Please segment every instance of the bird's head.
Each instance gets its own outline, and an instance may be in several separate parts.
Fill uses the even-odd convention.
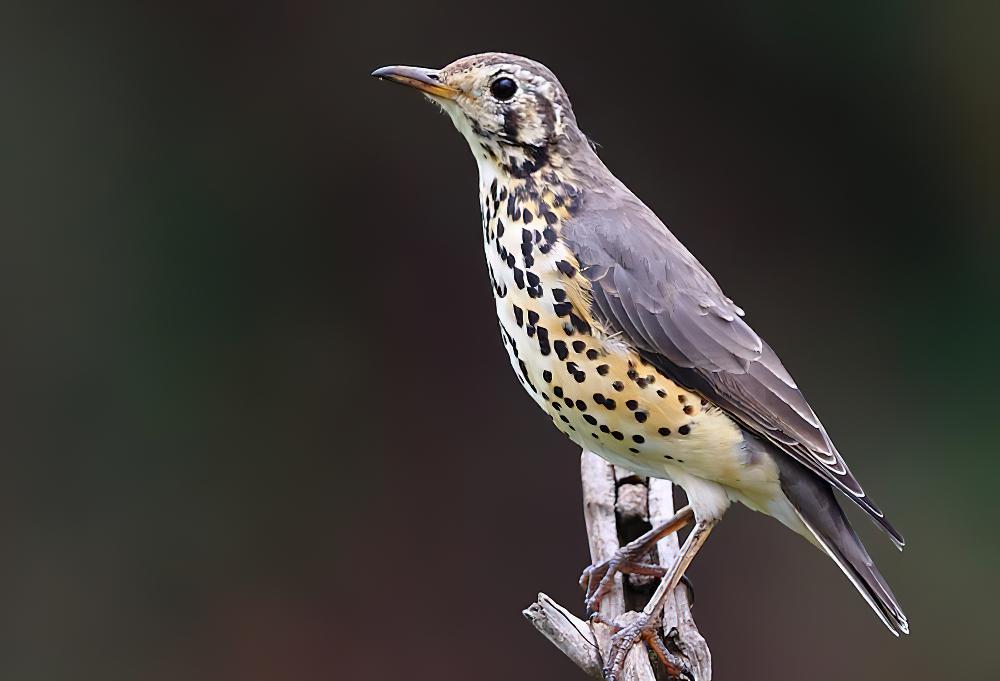
[[[414,87],[443,108],[466,138],[477,157],[490,158],[516,176],[531,174],[552,161],[554,155],[569,156],[575,144],[587,144],[579,130],[566,92],[552,72],[541,64],[523,57],[501,53],[487,53],[459,59],[439,70],[405,66],[387,66],[372,72],[374,77]]]

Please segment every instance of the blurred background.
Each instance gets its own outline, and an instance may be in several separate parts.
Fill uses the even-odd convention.
[[[0,299],[3,311],[0,506],[0,677],[13,680],[577,679],[582,677],[519,614],[541,590],[582,612],[576,578],[587,561],[576,450],[521,393],[499,343],[481,251],[474,161],[450,122],[414,93],[369,79],[373,67],[396,63],[438,66],[470,53],[504,49],[540,59],[559,75],[605,161],[701,258],[785,360],[865,486],[909,539],[902,555],[862,520],[859,527],[909,615],[914,635],[894,641],[831,562],[773,521],[735,507],[693,566],[697,619],[713,650],[717,678],[735,680],[996,678],[1000,649],[993,641],[998,593],[997,394],[1000,113],[996,7],[969,3],[750,3],[725,8],[670,2],[652,12],[603,4],[246,2],[203,0],[197,3],[4,3],[0,13]],[[442,319],[461,320],[446,343],[436,333]]]

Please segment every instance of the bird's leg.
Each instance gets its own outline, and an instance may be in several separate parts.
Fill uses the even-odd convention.
[[[676,667],[669,657],[664,658],[660,655],[666,649],[659,637],[658,627],[662,617],[665,598],[678,584],[694,557],[703,545],[718,520],[696,521],[695,527],[682,546],[681,554],[667,572],[642,612],[631,622],[623,627],[612,637],[603,672],[606,681],[619,681],[626,658],[633,645],[641,640],[651,641],[655,638],[657,642],[650,646],[666,665]]]
[[[643,561],[659,540],[679,530],[688,524],[693,519],[693,512],[689,504],[679,510],[673,517],[658,527],[652,529],[620,549],[608,560],[585,569],[580,578],[580,587],[586,590],[585,603],[589,614],[597,612],[601,601],[613,586],[615,573],[645,575],[661,577],[666,574],[666,569]]]

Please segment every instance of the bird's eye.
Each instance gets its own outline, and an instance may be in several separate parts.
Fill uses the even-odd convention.
[[[490,86],[491,94],[497,99],[501,101],[505,101],[509,100],[516,94],[518,87],[516,82],[512,79],[508,77],[500,77],[492,82]]]

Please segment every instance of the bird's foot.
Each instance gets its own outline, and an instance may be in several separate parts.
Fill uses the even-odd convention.
[[[665,568],[640,560],[648,550],[641,553],[634,547],[634,542],[618,550],[612,558],[599,564],[588,566],[581,575],[579,582],[581,588],[585,590],[585,603],[588,615],[598,612],[602,600],[613,587],[615,574],[636,574],[662,578],[666,572]]]
[[[632,616],[628,622],[613,621],[609,622],[601,618],[600,614],[595,614],[592,619],[610,626],[617,632],[612,636],[603,671],[605,681],[619,681],[628,655],[634,645],[641,641],[646,643],[662,664],[669,678],[679,681],[697,681],[689,666],[676,653],[672,652],[660,634],[660,618],[643,613],[626,613],[625,617]],[[675,627],[667,635],[668,640],[675,641],[678,635]]]
[[[615,574],[633,574],[661,578],[665,575],[666,569],[658,565],[641,561],[652,548],[637,540],[618,550],[612,558],[599,564],[588,566],[581,575],[579,582],[581,588],[585,590],[585,602],[588,616],[598,612],[600,604],[604,597],[613,587]],[[688,589],[691,607],[694,602],[694,593],[693,584],[685,575],[680,578]]]
[[[674,516],[659,526],[651,529],[641,536],[618,550],[609,560],[591,566],[584,570],[579,581],[580,585],[586,592],[585,602],[588,610],[588,615],[598,611],[601,600],[613,588],[615,575],[619,573],[641,575],[661,578],[666,574],[666,570],[652,562],[650,557],[659,540],[674,533],[689,523],[694,518],[692,508],[688,505],[677,511]]]

